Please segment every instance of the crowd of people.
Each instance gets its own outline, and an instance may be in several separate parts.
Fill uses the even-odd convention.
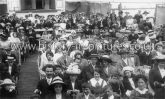
[[[0,43],[1,51],[0,49],[1,55],[0,76],[1,82],[0,97],[13,97],[17,95],[17,82],[19,78],[19,71],[20,63],[26,60],[28,53],[35,53],[38,47],[39,51],[38,62],[38,71],[40,76],[40,80],[37,85],[34,93],[39,95],[39,98],[44,99],[118,99],[164,99],[165,85],[165,79],[164,81],[165,72],[164,68],[165,66],[164,43],[163,44],[164,39],[165,25],[158,27],[154,27],[154,18],[147,17],[148,12],[146,10],[142,15],[140,10],[135,16],[129,15],[129,12],[125,12],[125,17],[123,11],[119,11],[117,15],[113,10],[112,13],[107,13],[107,15],[87,13],[62,13],[59,15],[50,15],[46,18],[37,14],[34,16],[31,14],[26,15],[25,18],[18,18],[15,13],[11,15],[5,15],[0,18],[0,35],[1,39]],[[45,43],[41,43],[42,39]],[[44,36],[50,36],[47,38]]]

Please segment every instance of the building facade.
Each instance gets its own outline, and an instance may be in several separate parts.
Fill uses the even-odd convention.
[[[7,7],[8,12],[15,11],[31,10],[49,10],[53,9],[58,10],[65,10],[65,5],[64,7],[65,0],[7,0],[3,0],[4,2],[6,1]]]

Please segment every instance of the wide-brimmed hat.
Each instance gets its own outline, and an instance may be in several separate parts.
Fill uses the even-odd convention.
[[[6,79],[3,81],[4,82],[0,84],[0,86],[7,85],[15,85],[15,83],[11,82],[13,81],[9,79]]]
[[[56,77],[52,79],[52,81],[50,85],[50,87],[51,89],[54,85],[59,84],[65,85],[65,83],[64,83],[62,78],[58,76],[56,76]]]
[[[152,60],[154,60],[158,62],[165,62],[165,55],[158,55],[152,58]]]
[[[92,54],[87,58],[90,59],[94,59],[92,58],[99,59],[100,58],[98,54]]]
[[[77,63],[71,63],[68,67],[66,71],[66,74],[70,74],[77,75],[81,73],[81,69],[80,71],[79,67]]]
[[[61,37],[60,36],[59,41],[66,41],[68,40],[64,37]]]
[[[7,24],[6,22],[6,25],[10,25],[12,24],[8,22]]]
[[[149,12],[145,11],[144,10],[143,14],[149,14]]]
[[[14,57],[8,56],[7,55],[7,59],[4,61],[16,61]]]
[[[112,61],[108,55],[104,55],[100,57],[100,59],[108,62],[111,63]]]
[[[162,46],[163,47],[164,46],[162,42],[157,43],[155,44],[155,48],[159,47],[157,46]]]
[[[20,30],[23,30],[25,28],[23,27],[19,27]]]
[[[124,73],[125,71],[129,71],[134,72],[134,68],[131,66],[127,66],[123,68],[122,72]]]

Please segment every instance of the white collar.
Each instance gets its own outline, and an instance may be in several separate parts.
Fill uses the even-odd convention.
[[[108,99],[114,99],[114,95],[110,95],[112,96],[108,97]]]
[[[161,68],[160,69],[158,65],[159,70],[162,77],[162,79],[165,75],[165,69]]]
[[[135,88],[135,90],[139,92],[140,94],[144,94],[149,90],[145,88],[146,89],[140,90],[139,88]]]
[[[62,94],[56,94],[56,99],[62,99]]]
[[[89,98],[89,94],[88,95],[84,94],[85,97],[88,97],[87,99]]]

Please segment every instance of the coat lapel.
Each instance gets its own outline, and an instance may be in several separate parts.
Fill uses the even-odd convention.
[[[160,71],[157,66],[155,73],[156,72],[157,73],[157,77],[160,77],[158,78],[163,79],[161,75]]]

